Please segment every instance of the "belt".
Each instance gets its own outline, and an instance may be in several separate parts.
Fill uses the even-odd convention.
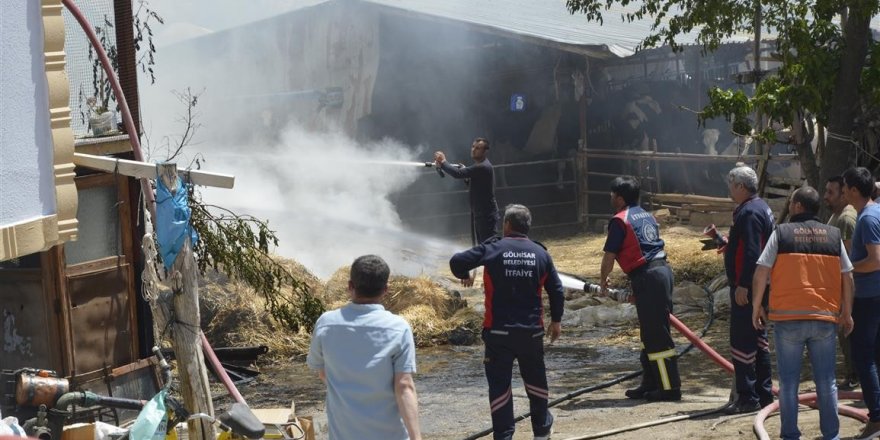
[[[631,279],[631,277],[639,275],[649,268],[660,266],[666,266],[667,264],[666,257],[662,258],[658,258],[650,261],[646,263],[631,271],[628,275]]]

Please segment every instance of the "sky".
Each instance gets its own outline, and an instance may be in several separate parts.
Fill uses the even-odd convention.
[[[148,0],[148,6],[165,19],[165,25],[157,27],[155,40],[156,46],[165,46],[186,39],[270,17],[292,10],[321,3],[325,0],[157,0]]]

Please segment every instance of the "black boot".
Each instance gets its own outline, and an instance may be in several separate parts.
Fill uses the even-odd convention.
[[[638,388],[630,389],[625,391],[625,396],[630,399],[647,399],[646,395],[652,392],[656,392],[657,390],[656,386],[647,385],[643,382]]]
[[[672,389],[670,390],[658,390],[652,391],[645,393],[645,398],[649,401],[680,401],[682,396],[679,389]]]

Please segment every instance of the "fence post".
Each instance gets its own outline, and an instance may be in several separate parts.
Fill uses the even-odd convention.
[[[585,231],[589,229],[589,181],[587,161],[587,153],[582,139],[580,145],[577,151],[575,161],[575,174],[577,197],[577,206],[576,204],[578,222],[582,222]]]

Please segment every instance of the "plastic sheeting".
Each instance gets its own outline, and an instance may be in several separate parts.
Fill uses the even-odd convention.
[[[156,231],[159,250],[166,270],[170,270],[178,254],[185,244],[188,235],[194,245],[199,237],[190,224],[191,211],[188,205],[188,195],[182,181],[178,176],[175,183],[175,190],[173,191],[166,186],[161,178],[157,178],[156,201]]]

